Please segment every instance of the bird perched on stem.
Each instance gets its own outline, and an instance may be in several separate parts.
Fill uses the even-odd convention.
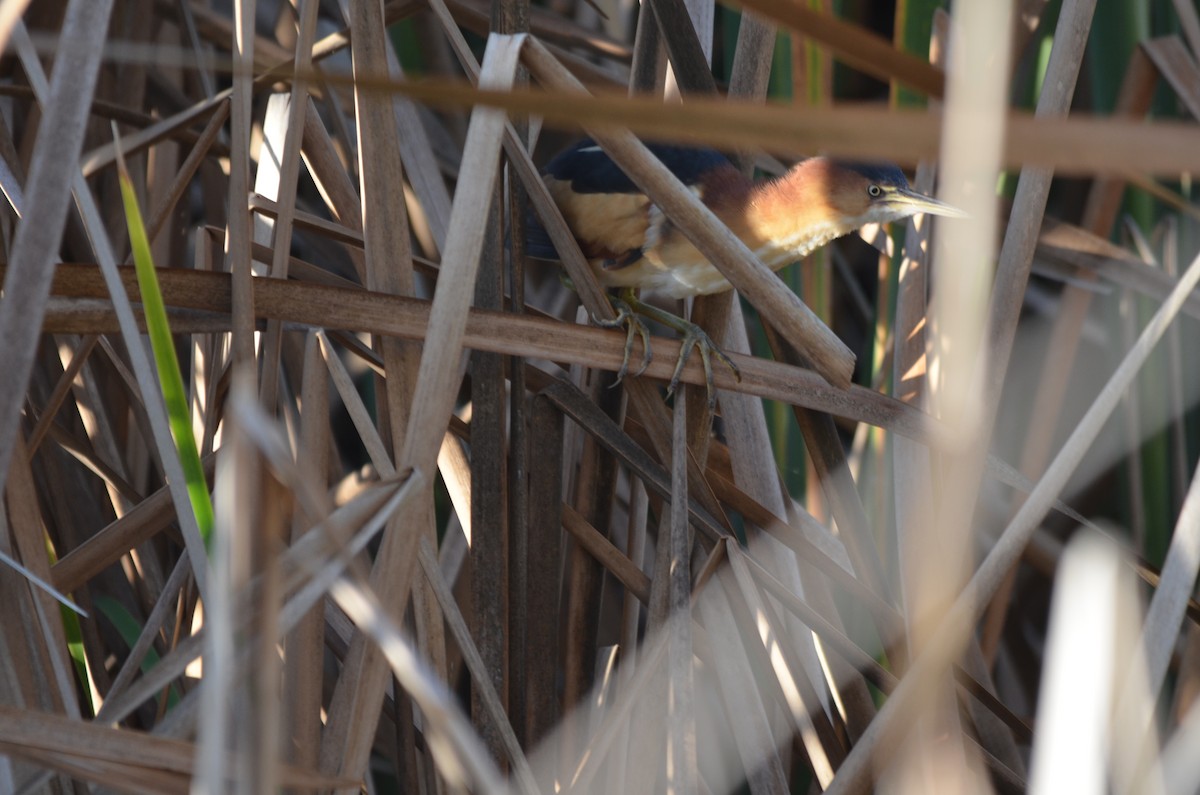
[[[639,375],[650,362],[649,334],[639,314],[678,330],[684,339],[669,389],[674,390],[693,346],[701,351],[711,404],[714,395],[710,359],[714,354],[737,373],[737,368],[698,326],[637,299],[638,288],[673,299],[723,292],[732,285],[592,139],[586,139],[552,159],[542,177],[600,283],[621,290],[613,302],[619,317],[609,325],[627,325],[627,341],[619,378],[625,376],[635,335],[641,337],[645,351]],[[756,182],[745,176],[723,155],[713,149],[651,144],[649,150],[773,271],[866,224],[900,220],[919,213],[962,217],[962,211],[912,190],[904,174],[893,164],[861,163],[817,157],[802,161],[780,177]],[[535,222],[528,227],[527,254],[554,260],[558,256],[545,230]]]

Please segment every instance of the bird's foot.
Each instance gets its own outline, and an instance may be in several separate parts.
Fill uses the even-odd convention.
[[[740,369],[713,341],[701,327],[681,318],[677,318],[680,324],[677,328],[682,335],[680,353],[671,379],[668,386],[667,395],[673,394],[678,386],[682,372],[693,349],[699,349],[705,377],[709,410],[714,411],[716,403],[716,395],[711,360],[714,355],[731,370],[737,380],[741,380]]]
[[[592,316],[592,320],[596,325],[607,328],[618,328],[624,326],[626,330],[626,340],[622,363],[613,386],[619,385],[628,372],[635,336],[640,336],[644,352],[641,364],[634,376],[639,376],[647,369],[652,360],[652,354],[649,331],[645,323],[625,299],[612,296],[611,301],[617,312],[617,317],[612,320],[605,320]]]
[[[681,350],[668,389],[668,394],[672,394],[678,386],[682,372],[693,349],[699,349],[705,376],[709,410],[715,409],[716,395],[711,360],[714,355],[731,370],[737,379],[741,380],[740,371],[728,356],[722,351],[705,331],[696,324],[676,315],[640,300],[631,292],[623,292],[620,299],[614,299],[614,306],[618,301],[631,312],[651,319],[677,331],[681,336]]]

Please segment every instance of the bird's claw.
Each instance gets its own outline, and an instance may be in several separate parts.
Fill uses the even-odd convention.
[[[686,326],[681,329],[682,336],[680,353],[667,390],[668,396],[672,395],[677,388],[684,368],[693,348],[697,348],[700,352],[702,364],[705,375],[709,412],[715,410],[716,402],[716,394],[711,359],[714,355],[732,371],[736,379],[740,382],[741,376],[739,368],[712,340],[707,333],[696,324],[685,321]]]
[[[705,376],[709,411],[715,410],[716,394],[711,360],[714,355],[732,371],[737,380],[741,380],[740,370],[733,362],[698,325],[639,300],[629,290],[620,297],[612,296],[611,301],[618,315],[612,320],[602,320],[593,316],[593,322],[602,327],[626,327],[627,333],[623,359],[615,385],[620,383],[627,374],[635,336],[640,336],[643,344],[644,356],[640,367],[634,375],[641,375],[648,367],[652,359],[649,330],[641,317],[644,315],[681,333],[681,349],[668,388],[668,396],[676,391],[688,359],[693,349],[699,349]]]
[[[592,320],[596,325],[607,328],[625,327],[627,331],[623,359],[613,386],[618,386],[629,372],[629,363],[636,334],[641,338],[644,352],[641,364],[634,376],[640,376],[649,366],[653,358],[648,327],[627,302],[617,297],[612,297],[611,301],[617,312],[616,318],[609,320],[600,319],[593,315]]]

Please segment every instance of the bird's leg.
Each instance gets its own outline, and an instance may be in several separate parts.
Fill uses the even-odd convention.
[[[624,301],[631,310],[677,331],[681,336],[681,350],[668,389],[668,394],[673,393],[678,385],[682,371],[693,348],[699,349],[705,374],[708,399],[710,411],[715,407],[715,389],[711,361],[713,355],[731,369],[737,379],[741,380],[740,371],[730,358],[717,346],[705,331],[696,324],[676,315],[639,300],[630,289],[629,294],[623,294]]]
[[[631,353],[636,335],[641,337],[644,352],[641,366],[634,375],[639,376],[646,370],[652,360],[652,353],[649,330],[631,304],[640,302],[636,299],[634,288],[624,288],[619,296],[614,296],[609,299],[617,312],[617,317],[611,321],[598,318],[593,315],[592,319],[595,324],[607,328],[626,327],[627,333],[623,359],[614,386],[620,383],[628,372]]]

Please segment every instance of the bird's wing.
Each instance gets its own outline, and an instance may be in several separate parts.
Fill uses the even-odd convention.
[[[633,182],[593,140],[585,139],[551,160],[543,177],[585,255],[590,259],[603,261],[605,269],[618,269],[636,262],[663,234],[664,217]],[[731,167],[729,160],[717,150],[653,144],[648,147],[682,182],[699,192],[707,175]],[[553,244],[537,219],[532,217],[527,232],[527,254],[537,258],[558,259]]]

